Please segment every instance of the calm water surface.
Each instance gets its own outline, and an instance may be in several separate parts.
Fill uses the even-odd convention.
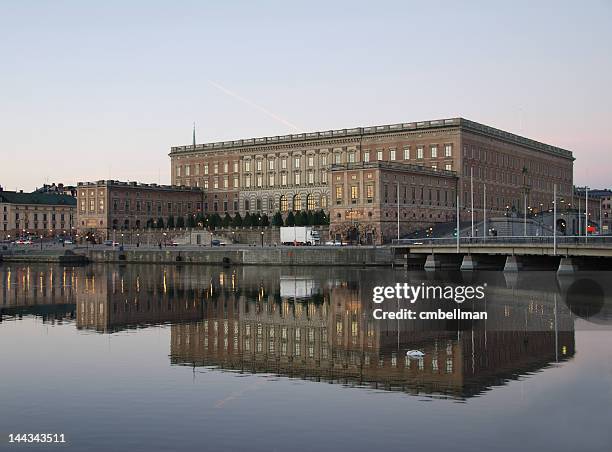
[[[0,449],[151,450],[384,450],[609,451],[612,443],[612,274],[603,272],[559,278],[553,273],[522,273],[515,276],[492,271],[473,274],[426,273],[384,269],[150,266],[47,266],[0,264]],[[413,284],[487,284],[486,321],[379,321],[373,319],[372,286],[407,281]],[[8,433],[64,432],[67,445],[8,445]],[[423,350],[422,359],[406,359],[406,350]]]

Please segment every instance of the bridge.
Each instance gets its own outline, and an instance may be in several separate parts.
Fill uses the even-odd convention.
[[[612,270],[612,236],[564,236],[560,237],[542,236],[507,236],[499,237],[405,239],[394,240],[392,244],[394,266],[422,267],[427,270],[442,269],[480,270],[493,269],[508,271],[531,270],[554,270],[560,273],[570,273],[581,270]]]

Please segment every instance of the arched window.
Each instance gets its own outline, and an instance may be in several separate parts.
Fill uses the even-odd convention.
[[[296,211],[300,211],[302,208],[301,196],[298,194],[296,194],[293,198],[293,210]]]
[[[322,195],[321,198],[321,208],[327,208],[327,195]]]
[[[283,212],[287,212],[288,210],[288,201],[286,197],[287,196],[282,195],[280,198],[280,211]]]
[[[307,196],[307,210],[314,210],[316,206],[315,199],[314,195],[310,194],[308,195]]]
[[[250,209],[250,203],[248,199],[245,199],[244,202],[244,207],[245,211],[249,211]]]

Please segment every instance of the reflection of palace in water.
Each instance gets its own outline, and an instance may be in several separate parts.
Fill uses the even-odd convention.
[[[79,269],[57,265],[39,266],[30,266],[26,264],[5,264],[0,266],[0,321],[6,316],[36,315],[42,317],[43,321],[58,322],[74,319],[75,311],[75,299],[73,288],[77,283]]]
[[[489,282],[488,321],[460,324],[454,322],[375,320],[372,315],[371,284],[389,285],[399,274],[386,271],[364,271],[353,269],[242,267],[224,269],[202,266],[114,266],[94,265],[83,267],[4,265],[0,267],[0,315],[39,315],[51,321],[75,320],[78,328],[104,333],[162,324],[171,324],[171,363],[176,364],[266,373],[440,396],[466,397],[574,356],[573,318],[566,305],[558,301],[554,277],[550,287],[526,284],[508,284],[501,273],[492,273],[497,280]],[[407,359],[406,350],[417,349],[425,353],[421,359]],[[436,283],[424,278],[411,283]]]
[[[494,297],[500,301],[486,308],[492,319],[491,324],[479,323],[469,328],[449,328],[448,324],[417,321],[379,321],[372,318],[372,305],[359,294],[367,284],[341,282],[323,285],[314,300],[280,292],[263,284],[255,286],[227,284],[227,279],[237,277],[233,274],[219,273],[219,285],[213,284],[204,296],[203,321],[172,326],[171,359],[174,364],[218,367],[230,370],[271,373],[307,379],[366,385],[380,388],[467,397],[522,374],[544,368],[554,362],[566,359],[574,354],[573,321],[568,310],[546,300],[542,301],[503,289]],[[426,354],[417,360],[407,358],[405,352],[410,349],[420,349]]]

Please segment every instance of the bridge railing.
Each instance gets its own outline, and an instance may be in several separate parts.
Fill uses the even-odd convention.
[[[553,245],[555,239],[551,236],[490,236],[488,237],[460,237],[459,242],[460,246],[469,245],[483,245],[487,244],[494,245],[518,244],[533,245],[537,244],[548,245]],[[567,245],[586,246],[591,247],[595,246],[612,247],[612,235],[593,235],[588,237],[582,236],[557,236],[556,241],[557,245]],[[392,245],[422,245],[426,246],[435,245],[457,245],[457,237],[445,237],[443,238],[427,238],[405,239],[393,239]]]

